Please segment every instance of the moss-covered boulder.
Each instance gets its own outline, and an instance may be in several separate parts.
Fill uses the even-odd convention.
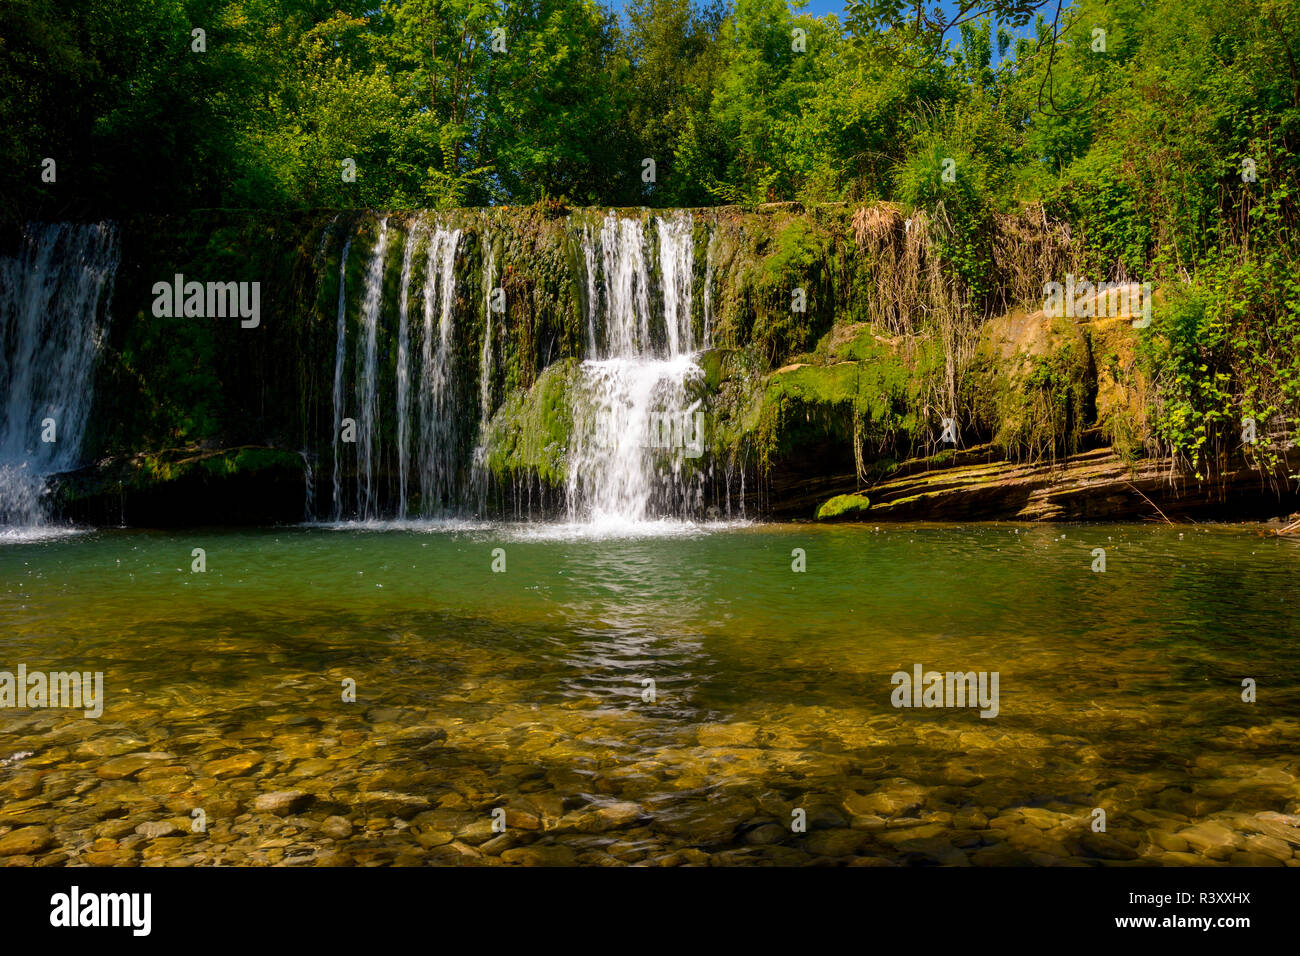
[[[867,495],[855,493],[835,496],[821,505],[818,509],[815,518],[819,521],[845,521],[862,519],[870,507],[870,501]]]
[[[567,453],[574,421],[573,408],[574,394],[580,372],[577,360],[567,359],[550,366],[541,374],[533,388],[518,388],[510,394],[489,423],[485,443],[487,469],[497,482],[508,485],[518,477],[534,477],[550,487],[563,487],[567,477]]]

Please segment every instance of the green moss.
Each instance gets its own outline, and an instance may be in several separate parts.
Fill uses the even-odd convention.
[[[828,442],[842,449],[847,461],[856,462],[860,475],[869,470],[866,461],[909,449],[927,425],[924,384],[942,364],[942,354],[935,340],[910,341],[905,348],[864,333],[853,337],[848,347],[819,348],[819,352],[855,355],[854,360],[788,366],[764,376],[745,368],[739,353],[724,362],[718,414],[720,444],[734,451],[754,450],[760,467],[770,467],[774,462],[794,458]]]
[[[567,476],[566,456],[573,423],[573,393],[579,372],[577,360],[570,359],[556,363],[545,370],[531,389],[517,389],[509,395],[488,426],[486,445],[488,470],[498,481],[507,482],[520,475],[533,474],[551,486],[563,485]]]
[[[816,520],[820,521],[843,520],[852,520],[863,516],[870,506],[870,502],[867,496],[862,494],[846,494],[831,498],[819,507],[816,514]]]
[[[1029,460],[1071,454],[1081,450],[1084,431],[1095,419],[1096,379],[1088,336],[1069,319],[1057,319],[1034,344],[1036,351],[1004,355],[987,332],[964,382],[964,396],[972,411],[976,426],[992,436],[993,441],[1008,457]]]

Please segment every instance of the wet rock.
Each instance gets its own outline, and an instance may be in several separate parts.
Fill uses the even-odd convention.
[[[394,816],[404,819],[409,819],[430,807],[430,801],[424,797],[391,791],[368,791],[357,794],[355,804],[368,813]]]
[[[595,808],[595,817],[608,829],[619,828],[631,825],[645,817],[645,812],[638,803],[625,801],[608,804]]]
[[[80,859],[93,866],[125,866],[130,865],[135,861],[136,855],[134,850],[127,848],[116,848],[108,850],[96,850],[83,853]]]
[[[103,822],[95,825],[91,831],[93,836],[114,841],[135,830],[135,823],[125,819],[117,819]]]
[[[1179,831],[1177,835],[1186,841],[1194,851],[1217,860],[1227,860],[1235,850],[1244,845],[1244,839],[1233,831],[1217,823],[1211,822],[1204,822]]]
[[[204,774],[219,780],[241,777],[250,773],[264,762],[262,755],[254,752],[247,752],[207,763],[203,769]]]
[[[960,829],[982,829],[987,827],[989,823],[988,817],[979,810],[967,809],[956,812],[953,817],[953,827]]]
[[[1245,851],[1270,857],[1276,860],[1284,862],[1289,861],[1293,856],[1292,849],[1286,841],[1267,835],[1253,835],[1245,838]]]
[[[924,824],[919,826],[900,829],[892,829],[876,834],[875,838],[881,842],[897,846],[906,842],[933,838],[938,837],[948,832],[948,828],[938,824]]]
[[[1279,814],[1270,812],[1255,815],[1250,825],[1252,829],[1262,834],[1273,837],[1287,843],[1294,848],[1300,849],[1300,816]]]
[[[1035,807],[1021,807],[1020,812],[1027,824],[1041,830],[1049,830],[1064,823],[1074,822],[1069,815]]]
[[[175,759],[171,754],[151,752],[131,754],[108,759],[96,768],[95,773],[100,779],[109,780],[130,779],[147,767],[153,766]]]
[[[888,822],[882,817],[872,814],[867,815],[856,815],[851,818],[850,822],[850,826],[855,829],[870,831],[876,831],[888,828]]]
[[[179,837],[169,836],[156,839],[144,846],[141,851],[141,860],[147,863],[154,861],[171,861],[178,856],[184,843],[183,839]]]
[[[136,780],[143,781],[163,780],[180,776],[188,776],[189,771],[185,766],[177,764],[167,764],[163,763],[158,765],[145,767],[136,776]]]
[[[801,842],[802,847],[808,852],[818,856],[838,857],[852,855],[862,849],[869,838],[864,832],[850,829],[828,829],[809,832]]]
[[[1109,835],[1104,833],[1086,832],[1080,840],[1080,845],[1085,852],[1092,856],[1113,860],[1128,860],[1137,859],[1138,855],[1137,851]]]
[[[507,832],[500,834],[478,846],[480,852],[487,856],[497,856],[509,849],[517,843],[517,836]]]
[[[753,744],[757,735],[757,729],[754,725],[738,723],[706,724],[699,727],[697,733],[697,738],[699,745],[704,747],[747,746]]]
[[[77,743],[72,754],[78,759],[92,759],[112,757],[130,753],[138,750],[148,742],[141,738],[137,738],[102,735]]]
[[[564,800],[560,795],[552,791],[527,794],[521,798],[521,803],[525,806],[531,808],[541,821],[544,829],[553,827],[564,814]]]
[[[724,799],[713,801],[684,800],[668,804],[664,809],[654,809],[653,814],[656,827],[692,843],[713,844],[730,843],[733,834],[740,825],[753,817],[756,807],[753,802],[745,799]]]
[[[512,808],[506,808],[505,821],[507,828],[526,830],[541,830],[541,821],[533,814]]]
[[[574,865],[576,854],[572,848],[560,845],[552,846],[543,846],[531,845],[531,846],[508,849],[501,854],[502,861],[509,864],[524,866],[561,867]]]
[[[480,818],[459,829],[456,833],[457,839],[471,845],[477,845],[483,843],[497,835],[492,818]]]
[[[269,813],[279,816],[284,816],[300,812],[309,806],[313,798],[311,794],[296,790],[289,791],[278,791],[259,795],[253,802],[253,809],[258,812]]]
[[[447,845],[454,840],[454,835],[447,831],[428,828],[420,828],[414,836],[418,844],[426,849]]]
[[[769,823],[758,826],[744,835],[744,842],[753,845],[769,845],[780,844],[792,836],[791,832],[786,828],[776,823]]]
[[[345,817],[335,815],[326,818],[321,824],[320,830],[324,836],[340,840],[351,836],[353,829],[352,823]]]
[[[33,826],[14,830],[0,838],[0,857],[28,856],[42,852],[55,844],[56,840],[51,830],[43,826]]]
[[[815,804],[806,806],[806,821],[809,830],[846,828],[849,824],[849,818],[842,810],[828,804]]]
[[[704,866],[709,866],[711,861],[709,854],[696,848],[690,847],[686,847],[678,850],[684,861],[684,865],[693,867]]]
[[[24,772],[17,775],[0,786],[0,794],[11,800],[24,800],[37,795],[41,791],[43,774],[39,772]]]
[[[181,831],[172,821],[150,821],[142,823],[135,827],[134,832],[150,840],[166,837]]]
[[[1177,835],[1160,830],[1153,829],[1148,831],[1148,838],[1153,845],[1170,852],[1187,852],[1190,848],[1188,842]]]
[[[889,781],[880,789],[870,794],[850,794],[844,801],[845,808],[853,815],[864,815],[875,814],[887,817],[904,816],[919,809],[925,802],[928,793],[924,788],[903,780]]]

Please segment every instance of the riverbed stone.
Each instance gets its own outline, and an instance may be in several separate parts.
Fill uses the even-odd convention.
[[[1244,838],[1228,828],[1218,823],[1207,821],[1178,831],[1177,835],[1188,843],[1191,848],[1195,851],[1216,860],[1227,860],[1235,850],[1244,845]]]
[[[576,853],[571,847],[560,845],[552,845],[544,846],[532,845],[524,847],[518,847],[506,850],[501,855],[501,860],[505,863],[522,866],[561,867],[573,865],[576,859]]]
[[[755,740],[759,731],[755,725],[740,723],[702,724],[697,731],[697,739],[700,746],[705,747],[750,746]]]
[[[223,780],[245,776],[260,766],[264,760],[261,754],[254,752],[245,752],[210,762],[204,766],[203,771],[207,775],[219,780]]]
[[[130,754],[111,758],[100,764],[95,771],[96,776],[104,780],[132,779],[143,769],[173,760],[173,755],[159,752],[147,752]]]
[[[162,837],[170,836],[181,831],[172,821],[166,820],[159,821],[146,821],[135,827],[134,832],[150,840],[155,840]]]
[[[290,790],[286,791],[276,791],[259,795],[253,802],[253,809],[258,812],[274,814],[278,816],[285,816],[303,811],[309,806],[312,800],[312,795],[301,790]]]
[[[54,845],[57,841],[52,831],[46,826],[30,826],[14,830],[0,838],[0,857],[28,856],[42,852]]]

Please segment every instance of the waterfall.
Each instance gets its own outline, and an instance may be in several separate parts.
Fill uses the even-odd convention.
[[[491,231],[484,230],[481,239],[484,263],[482,279],[484,332],[479,365],[479,395],[480,411],[477,440],[473,451],[471,465],[472,487],[480,513],[486,507],[489,477],[487,466],[487,445],[489,425],[493,411],[493,338],[496,265],[495,248]]]
[[[689,213],[680,213],[671,217],[656,217],[656,224],[659,242],[664,316],[669,356],[693,352],[693,339],[691,323],[693,251],[693,223]]]
[[[593,357],[597,355],[596,332],[600,303],[597,267],[597,244],[593,242],[590,224],[584,223],[582,245],[586,277],[588,345],[588,355]]]
[[[642,223],[633,219],[620,219],[611,211],[604,221],[600,234],[601,256],[604,269],[605,337],[604,357],[632,357],[649,348],[650,307],[649,302],[649,274]]]
[[[384,303],[384,277],[390,242],[389,218],[381,220],[365,272],[351,391],[357,407],[355,426],[357,452],[355,518],[371,522],[393,511],[399,519],[407,516],[411,506],[410,477],[413,466],[419,475],[420,513],[427,517],[457,504],[461,426],[455,386],[455,349],[456,259],[461,231],[429,224],[421,216],[412,223],[405,238],[396,313],[395,394],[383,400],[393,402],[398,473],[396,502],[385,500],[381,490],[391,487],[381,465],[381,341],[395,311]],[[345,410],[348,346],[346,274],[350,237],[340,265],[334,385],[334,521],[343,521],[343,462],[339,457]],[[417,283],[417,258],[422,247],[426,249],[420,300],[422,321],[413,321],[411,285]]]
[[[337,312],[337,329],[333,394],[333,518],[336,522],[342,519],[341,478],[339,451],[343,414],[343,385],[346,337],[346,269],[352,238],[350,234],[344,244],[340,261]]]
[[[456,257],[461,231],[439,226],[430,238],[424,292],[424,314],[420,403],[421,421],[421,512],[427,518],[456,503],[459,441],[459,426],[454,390],[454,308],[456,301]],[[438,320],[435,338],[434,315]]]
[[[703,470],[692,463],[703,455],[703,416],[697,394],[704,375],[695,358],[692,318],[693,222],[688,212],[652,217],[659,269],[651,269],[645,225],[638,220],[607,215],[596,239],[591,230],[583,230],[584,262],[588,264],[588,325],[594,355],[581,364],[582,379],[577,396],[566,491],[568,514],[571,521],[630,523],[670,516],[689,518],[703,506]],[[662,345],[656,345],[652,332],[651,300],[662,303]],[[657,270],[659,296],[652,297],[651,275]],[[596,328],[604,328],[603,347],[596,347]],[[594,279],[591,268],[598,261],[602,269],[599,283]]]
[[[95,361],[108,320],[108,302],[119,257],[117,230],[111,225],[33,224],[25,227],[18,256],[0,259],[0,395],[4,395],[0,429],[0,525],[31,527],[44,523],[40,500],[47,476],[77,467],[93,394]]]
[[[399,322],[397,346],[396,393],[396,410],[399,475],[399,495],[397,511],[398,518],[405,518],[407,513],[407,481],[410,459],[410,439],[409,416],[410,409],[409,378],[409,291],[412,265],[423,222],[423,217],[417,219],[408,234],[404,248],[399,303]]]
[[[334,386],[334,518],[370,521],[383,517],[433,517],[486,505],[490,480],[487,465],[499,350],[506,343],[507,319],[494,309],[494,291],[500,280],[497,241],[487,221],[469,226],[470,252],[480,252],[480,277],[460,275],[464,231],[438,214],[400,224],[386,217],[378,223],[359,289],[352,290],[356,320],[348,331],[347,241],[340,266]],[[585,268],[586,356],[572,396],[574,415],[563,504],[573,522],[640,521],[668,517],[692,519],[702,511],[708,464],[703,458],[703,373],[696,360],[697,349],[708,346],[709,334],[696,323],[695,222],[688,211],[636,217],[610,212],[569,231],[577,264]],[[386,304],[383,285],[394,229],[405,229],[398,290]],[[553,490],[529,481],[516,489],[515,507],[531,508],[535,494],[542,509]],[[356,464],[339,451],[348,402],[355,417]],[[464,319],[481,308],[481,337],[472,337]],[[481,301],[462,317],[462,293]],[[394,424],[381,428],[381,409],[393,408]],[[356,492],[342,477],[355,474]],[[394,368],[392,387],[382,371]]]
[[[485,247],[483,281],[484,303],[484,335],[480,358],[480,443],[483,438],[483,432],[492,413],[492,359],[493,337],[493,303],[495,283],[495,250],[490,233],[485,232],[482,241]]]
[[[362,339],[357,363],[360,370],[356,384],[356,390],[360,411],[358,422],[358,481],[357,514],[362,521],[378,518],[377,504],[374,488],[374,462],[378,437],[377,416],[377,364],[379,315],[382,303],[384,268],[388,242],[388,218],[381,219],[379,233],[366,274],[362,319]]]
[[[716,233],[710,235],[706,248],[706,261],[703,291],[703,337],[705,342],[711,341],[713,321],[713,293],[715,270],[715,249],[717,238]]]
[[[315,517],[315,499],[314,474],[311,462],[311,457],[308,451],[302,449],[299,453],[303,461],[304,475],[304,522],[312,522]]]

